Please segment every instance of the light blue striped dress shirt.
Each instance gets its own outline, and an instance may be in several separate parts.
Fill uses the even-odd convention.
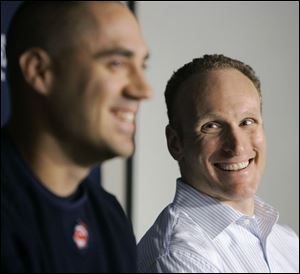
[[[290,228],[277,224],[278,212],[272,207],[256,197],[255,202],[255,217],[246,216],[226,205],[196,190],[178,179],[177,184],[176,195],[172,204],[165,208],[152,226],[138,244],[138,264],[139,272],[144,273],[230,273],[238,272],[243,273],[294,273],[299,272],[299,238]]]

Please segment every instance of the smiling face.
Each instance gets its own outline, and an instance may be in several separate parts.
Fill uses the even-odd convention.
[[[52,89],[49,98],[49,117],[56,136],[64,145],[64,149],[76,159],[84,164],[89,164],[116,156],[129,156],[133,153],[134,147],[135,120],[140,100],[151,97],[151,91],[145,78],[144,73],[145,64],[148,54],[147,48],[142,37],[136,20],[127,8],[120,4],[112,3],[101,3],[93,2],[88,8],[96,27],[91,31],[80,33],[75,46],[62,51],[55,61]]]
[[[265,166],[265,139],[258,92],[252,82],[247,77],[237,70],[233,69],[224,69],[220,70],[214,70],[206,73],[194,75],[183,84],[177,98],[177,112],[176,116],[180,127],[181,136],[177,141],[177,148],[175,156],[179,163],[183,179],[197,189],[231,205],[238,204],[242,201],[251,200],[255,194]],[[176,142],[172,133],[169,137],[169,142]],[[191,97],[186,95],[192,93]]]

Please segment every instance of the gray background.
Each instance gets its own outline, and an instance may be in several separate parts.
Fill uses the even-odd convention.
[[[261,79],[263,96],[263,114],[268,144],[268,160],[266,172],[258,192],[260,196],[280,211],[280,222],[290,225],[299,235],[299,5],[298,1],[244,2],[209,2],[203,1],[195,2],[137,1],[137,14],[147,43],[150,49],[151,55],[147,76],[155,92],[154,98],[150,102],[142,103],[138,119],[136,142],[137,146],[134,161],[133,225],[138,241],[152,224],[163,208],[173,200],[175,189],[175,181],[179,174],[177,164],[168,153],[164,134],[167,118],[163,92],[172,72],[193,59],[207,53],[221,53],[242,60],[253,67]],[[125,162],[119,158],[103,164],[102,169],[104,187],[115,194],[125,209]]]

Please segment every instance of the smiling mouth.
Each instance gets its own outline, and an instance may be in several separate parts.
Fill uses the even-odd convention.
[[[237,171],[242,170],[248,167],[252,161],[254,159],[252,158],[247,161],[236,163],[227,164],[225,163],[218,163],[214,164],[215,166],[223,171]]]
[[[117,118],[123,122],[129,123],[133,123],[135,119],[135,114],[133,112],[129,111],[116,111],[115,114]]]
[[[118,110],[113,110],[114,117],[116,118],[117,123],[116,123],[118,130],[124,134],[132,136],[135,130],[135,125],[136,111],[124,109],[116,109]]]

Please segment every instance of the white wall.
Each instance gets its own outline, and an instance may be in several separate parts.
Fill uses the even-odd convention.
[[[101,166],[101,179],[102,185],[104,189],[111,193],[117,198],[123,209],[126,213],[126,162],[127,161],[122,158],[118,157],[108,161],[105,161]]]
[[[166,108],[163,95],[165,86],[173,71],[189,61],[206,53],[221,53],[241,60],[252,66],[260,77],[262,83],[264,119],[268,143],[268,163],[266,173],[259,192],[260,196],[280,210],[280,221],[288,224],[299,233],[299,97],[299,5],[298,1],[244,2],[209,2],[203,1],[195,2],[137,1],[137,13],[146,40],[151,50],[151,55],[148,72],[148,78],[155,90],[155,98],[150,102],[142,104],[138,122],[137,147],[135,158],[134,189],[134,208],[133,221],[138,241],[154,221],[162,209],[173,200],[176,179],[179,175],[177,164],[168,153],[164,133],[164,129],[167,122]]]

